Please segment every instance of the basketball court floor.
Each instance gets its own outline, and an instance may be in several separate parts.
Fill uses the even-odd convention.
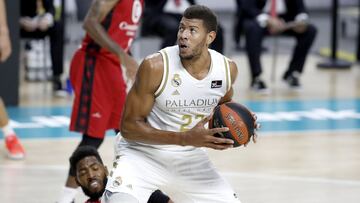
[[[358,64],[347,70],[325,70],[316,68],[316,64],[324,60],[315,55],[309,57],[302,79],[303,87],[301,91],[290,91],[282,82],[280,78],[288,62],[288,54],[279,54],[277,60],[276,80],[271,82],[270,69],[273,58],[269,52],[263,56],[264,78],[268,83],[272,91],[269,95],[260,95],[248,90],[249,75],[246,57],[242,54],[230,56],[239,66],[239,75],[234,87],[235,91],[234,100],[244,104],[256,112],[262,127],[256,144],[250,143],[247,148],[242,147],[224,151],[209,150],[209,154],[215,165],[234,187],[243,203],[334,203],[342,202],[353,203],[360,202],[360,68]],[[80,135],[68,132],[68,127],[72,97],[62,98],[52,98],[49,84],[21,82],[20,98],[21,102],[19,107],[8,108],[12,124],[22,140],[27,153],[24,161],[14,161],[6,158],[3,142],[0,148],[0,202],[15,203],[42,203],[55,202],[61,189],[64,184],[68,168],[68,158],[80,140]],[[110,131],[99,151],[110,168],[112,166],[114,136]],[[75,202],[84,202],[85,198],[80,190]]]

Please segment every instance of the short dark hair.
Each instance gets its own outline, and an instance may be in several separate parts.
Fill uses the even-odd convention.
[[[192,5],[185,10],[183,16],[184,17],[188,19],[199,19],[203,20],[203,22],[208,32],[214,31],[217,32],[218,23],[216,14],[213,11],[207,7],[202,5]]]
[[[76,166],[79,161],[86,157],[91,156],[95,156],[98,161],[102,164],[103,164],[103,162],[96,148],[92,146],[87,146],[79,146],[73,153],[69,160],[70,162],[70,172],[76,176]]]

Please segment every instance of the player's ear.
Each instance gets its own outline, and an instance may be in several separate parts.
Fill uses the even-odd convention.
[[[206,42],[208,46],[213,42],[216,36],[216,32],[214,31],[210,31],[207,35],[207,42]]]

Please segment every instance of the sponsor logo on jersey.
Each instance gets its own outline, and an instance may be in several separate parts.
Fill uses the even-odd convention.
[[[211,88],[221,88],[222,86],[222,80],[215,80],[211,82]]]
[[[174,75],[171,81],[172,86],[177,87],[179,87],[181,85],[182,81],[179,75],[180,74],[174,74]]]
[[[94,114],[93,112],[92,117],[97,118],[101,118],[103,116],[98,112],[95,113]]]
[[[129,24],[128,22],[124,21],[123,21],[119,23],[119,28],[122,30],[124,30],[136,32],[139,26],[135,24]]]
[[[134,37],[139,26],[138,25],[139,22],[143,11],[142,5],[140,1],[141,0],[135,0],[133,3],[132,7],[131,18],[131,22],[124,21],[120,22],[119,27],[121,30],[125,30],[127,36]]]
[[[185,100],[187,99],[181,100],[166,100],[165,104],[167,108],[184,108],[208,107],[215,106],[218,104],[218,100],[217,98],[214,98],[210,99],[197,99]]]

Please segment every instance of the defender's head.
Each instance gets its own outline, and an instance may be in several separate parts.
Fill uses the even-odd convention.
[[[104,166],[103,162],[98,152],[95,147],[89,146],[79,146],[74,152],[70,158],[70,170],[73,170],[75,173],[75,177],[77,182],[82,189],[85,194],[91,199],[96,200],[100,198],[105,190],[105,187],[107,182],[107,178],[108,172],[106,166]]]

